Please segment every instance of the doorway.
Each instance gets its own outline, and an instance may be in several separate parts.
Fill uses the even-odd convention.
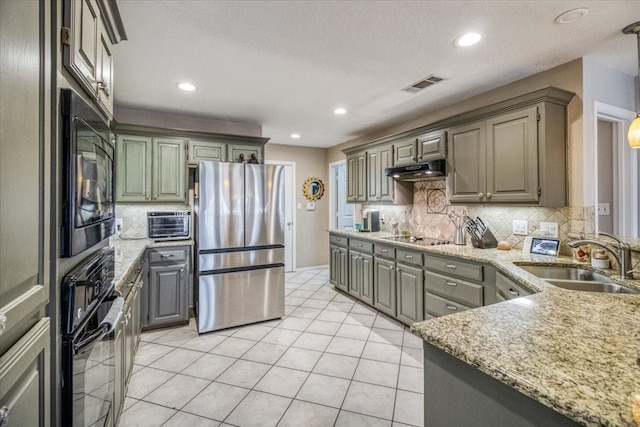
[[[355,214],[355,206],[347,203],[347,199],[346,195],[347,189],[346,160],[330,163],[330,169],[329,174],[330,178],[329,194],[331,195],[330,212],[330,219],[329,223],[331,229],[342,230],[354,230]]]
[[[595,218],[595,230],[627,237],[639,237],[639,216],[638,211],[639,204],[638,159],[639,155],[638,150],[633,150],[627,145],[626,136],[630,122],[636,115],[632,112],[595,101],[594,110],[596,115],[594,134],[595,138],[594,151],[595,166],[594,187],[596,213]]]
[[[296,229],[295,192],[295,173],[296,163],[287,161],[267,160],[264,164],[284,165],[285,177],[285,263],[285,272],[295,271],[296,267]]]

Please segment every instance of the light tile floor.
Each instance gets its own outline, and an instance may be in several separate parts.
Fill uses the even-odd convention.
[[[199,336],[193,318],[188,326],[143,333],[119,427],[138,426],[260,426],[350,427],[367,426],[423,426],[423,379],[422,340],[409,332],[408,328],[348,296],[334,290],[328,282],[328,270],[324,268],[286,274],[286,316],[281,319],[210,333]]]

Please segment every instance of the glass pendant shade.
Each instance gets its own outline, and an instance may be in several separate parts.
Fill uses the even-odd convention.
[[[631,148],[640,148],[640,115],[638,115],[632,122],[629,129],[628,136],[628,143]]]

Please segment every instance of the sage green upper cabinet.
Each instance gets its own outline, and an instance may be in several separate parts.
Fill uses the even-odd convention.
[[[237,144],[233,143],[228,145],[228,160],[231,162],[239,162],[242,156],[245,162],[249,162],[251,159],[251,155],[254,155],[257,159],[259,163],[263,163],[263,149],[261,146],[253,145]]]
[[[476,117],[484,116],[483,120],[450,128],[450,142],[447,156],[449,168],[447,187],[450,203],[498,203],[557,207],[567,205],[566,187],[567,180],[566,149],[566,107],[574,94],[560,89],[549,87],[473,112]]]
[[[448,175],[447,189],[450,193],[448,198],[452,202],[472,203],[483,200],[486,186],[485,128],[484,122],[478,122],[452,128],[449,133],[451,142],[449,147],[448,162],[451,166]]]
[[[113,109],[113,46],[121,40],[126,39],[124,27],[120,19],[117,3],[100,0],[65,0],[64,7],[62,35],[63,55],[63,62],[65,67],[105,114],[111,120]]]
[[[446,131],[434,131],[436,132],[431,132],[421,135],[416,138],[418,158],[418,163],[441,159],[445,158],[446,152]]]
[[[221,142],[209,141],[189,140],[188,145],[188,160],[190,165],[197,165],[198,161],[203,160],[226,161],[226,144]]]
[[[155,138],[140,136],[124,136],[120,135],[117,139],[116,198],[120,202],[175,202],[182,203],[186,201],[186,172],[185,141],[179,139],[165,138]]]
[[[368,196],[367,198],[369,203],[386,202],[394,202],[394,179],[385,175],[385,169],[393,166],[393,146],[390,144],[370,149],[367,153],[368,183]]]
[[[346,158],[347,172],[347,202],[367,202],[367,152],[363,151],[350,156]]]
[[[394,158],[393,162],[394,166],[402,166],[416,164],[418,160],[416,138],[414,137],[410,137],[408,138],[404,138],[393,143]]]
[[[487,177],[486,200],[497,202],[538,202],[538,152],[537,107],[532,107],[526,109],[487,120],[486,125],[486,145]]]
[[[403,166],[416,164],[444,158],[446,153],[446,131],[439,130],[409,137],[405,137],[393,142],[394,158],[394,166]]]

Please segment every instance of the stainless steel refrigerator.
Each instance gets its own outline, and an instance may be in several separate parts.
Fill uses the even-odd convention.
[[[276,165],[249,164],[200,161],[199,166],[199,193],[195,208],[197,233],[196,304],[196,316],[199,333],[277,318],[284,317],[284,167]]]

